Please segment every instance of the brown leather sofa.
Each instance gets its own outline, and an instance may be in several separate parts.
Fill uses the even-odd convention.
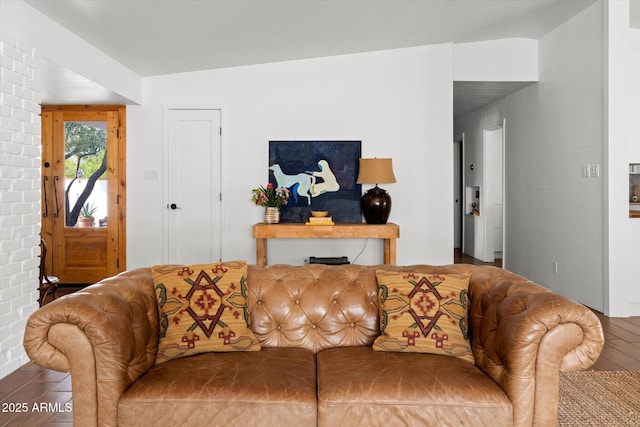
[[[186,425],[335,426],[556,426],[559,372],[586,369],[597,359],[604,343],[600,322],[589,309],[517,275],[498,268],[471,265],[387,267],[396,271],[470,274],[470,332],[475,365],[453,357],[432,354],[373,352],[370,345],[379,334],[379,307],[375,266],[274,265],[265,267],[249,266],[247,303],[252,328],[263,349],[255,352],[209,353],[175,359],[155,366],[155,356],[158,344],[158,311],[150,268],[126,272],[48,304],[29,317],[23,345],[34,362],[45,368],[71,372],[75,426],[182,426]]]

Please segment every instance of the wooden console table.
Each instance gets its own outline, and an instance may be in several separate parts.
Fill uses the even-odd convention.
[[[384,240],[383,258],[385,264],[396,264],[396,240],[399,236],[399,225],[392,223],[382,224],[350,223],[338,223],[334,225],[307,225],[303,223],[284,223],[274,224],[258,223],[253,226],[253,236],[256,240],[256,265],[261,266],[267,265],[267,239],[272,238],[288,239],[337,238],[372,238]]]

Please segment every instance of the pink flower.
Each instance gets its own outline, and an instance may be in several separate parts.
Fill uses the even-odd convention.
[[[290,191],[286,188],[275,188],[274,184],[270,183],[266,187],[259,187],[252,190],[252,199],[257,206],[274,207],[279,207],[287,204],[287,200],[290,196]]]

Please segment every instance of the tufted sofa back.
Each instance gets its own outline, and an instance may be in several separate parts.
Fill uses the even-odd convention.
[[[370,346],[379,334],[379,312],[378,289],[375,271],[382,268],[398,271],[453,273],[467,272],[469,266],[445,266],[441,267],[423,266],[402,267],[388,266],[366,266],[354,265],[328,266],[315,264],[304,266],[276,265],[261,267],[249,265],[247,281],[248,292],[247,303],[252,329],[263,347],[293,347],[309,349],[315,352],[328,348],[350,346]]]

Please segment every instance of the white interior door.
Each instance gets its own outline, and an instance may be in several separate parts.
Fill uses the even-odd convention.
[[[454,142],[454,197],[454,248],[462,248],[462,140]]]
[[[485,215],[486,238],[484,255],[481,259],[486,262],[492,262],[497,258],[502,258],[503,244],[503,188],[504,182],[503,159],[503,127],[484,131],[484,161],[485,187],[484,200],[486,204]]]
[[[221,111],[217,109],[168,109],[166,114],[168,136],[167,159],[167,221],[168,229],[166,243],[167,263],[179,264],[207,263],[221,260],[222,233],[221,220]]]

